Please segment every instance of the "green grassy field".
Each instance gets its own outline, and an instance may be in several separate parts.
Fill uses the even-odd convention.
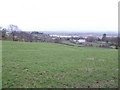
[[[40,43],[32,42],[34,43],[26,42],[21,42],[3,41],[2,44],[2,73],[2,88],[89,88],[87,87],[94,88],[106,88],[108,87],[113,88],[118,87],[118,50],[114,49],[110,49],[91,47],[72,47],[65,45],[50,43],[46,43],[42,42]]]
[[[2,89],[2,41],[0,41],[0,89]]]

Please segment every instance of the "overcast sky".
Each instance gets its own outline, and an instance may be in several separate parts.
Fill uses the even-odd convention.
[[[35,30],[44,31],[88,31],[118,31],[118,1],[120,0],[0,0],[0,26],[4,26],[5,27],[10,24],[13,24],[18,25],[19,28],[23,30],[30,31],[37,31]]]

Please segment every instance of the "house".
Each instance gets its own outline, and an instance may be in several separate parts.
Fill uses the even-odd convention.
[[[84,39],[79,39],[78,42],[86,42],[86,40]]]
[[[73,39],[74,42],[86,42],[86,40],[84,39]]]

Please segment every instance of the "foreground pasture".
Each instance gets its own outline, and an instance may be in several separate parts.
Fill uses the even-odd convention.
[[[51,43],[40,43],[32,42],[34,43],[26,42],[19,42],[3,41],[2,46],[3,46],[2,57],[2,87],[5,88],[62,88],[60,87],[67,88],[98,88],[98,87],[102,88],[106,88],[108,87],[113,88],[118,87],[118,55],[118,51],[115,49],[109,49],[90,47],[74,47],[63,45]]]

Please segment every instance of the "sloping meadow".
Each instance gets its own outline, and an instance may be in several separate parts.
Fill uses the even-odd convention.
[[[51,43],[39,42],[21,42],[3,41],[2,48],[2,87],[5,88],[100,88],[114,88],[118,87],[118,50],[114,49],[99,48],[93,47],[72,47],[64,45]]]

